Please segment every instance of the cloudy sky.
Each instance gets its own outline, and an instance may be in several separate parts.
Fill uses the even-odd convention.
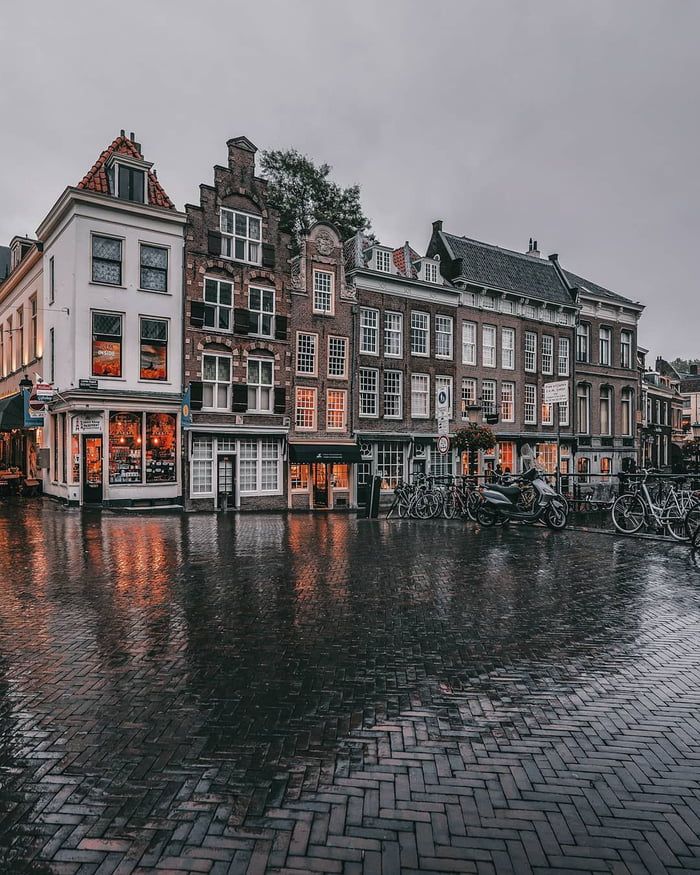
[[[210,181],[212,164],[225,162],[225,139],[244,133],[262,149],[292,146],[333,165],[340,183],[361,183],[365,210],[382,242],[426,247],[432,219],[443,218],[447,230],[523,251],[532,235],[545,253],[557,251],[564,266],[647,305],[639,342],[668,357],[700,355],[700,292],[695,259],[700,243],[699,103],[700,81],[700,3],[693,0],[367,0],[248,0],[123,0],[118,4],[101,0],[43,0],[4,7],[0,33],[0,155],[0,241],[6,243],[15,233],[31,233],[66,184],[75,184],[121,127],[134,132],[177,206],[197,199],[197,184]]]

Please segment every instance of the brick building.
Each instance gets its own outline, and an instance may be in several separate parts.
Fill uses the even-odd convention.
[[[354,464],[360,461],[358,444],[353,435],[352,390],[356,382],[353,345],[354,292],[346,283],[342,241],[336,227],[320,221],[300,240],[300,254],[292,260],[290,342],[294,350],[294,386],[289,445],[289,508],[333,508],[350,507],[356,504]]]
[[[214,185],[200,185],[200,205],[186,205],[185,268],[184,375],[191,405],[191,422],[185,424],[185,489],[187,509],[239,508],[244,509],[270,509],[286,507],[285,449],[289,423],[287,409],[291,383],[291,359],[288,342],[289,293],[289,236],[279,229],[278,215],[267,206],[265,181],[255,175],[255,146],[243,136],[228,141],[228,167],[214,166]]]

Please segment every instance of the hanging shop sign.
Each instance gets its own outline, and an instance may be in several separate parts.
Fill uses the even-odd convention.
[[[33,396],[41,403],[50,403],[54,398],[55,393],[54,388],[51,384],[45,383],[37,383],[34,388]]]

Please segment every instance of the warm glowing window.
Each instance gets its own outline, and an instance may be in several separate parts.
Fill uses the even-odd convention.
[[[163,381],[167,380],[168,325],[167,321],[147,318],[141,318],[140,322],[141,328],[140,359],[140,379],[145,380]]]
[[[92,312],[92,375],[99,377],[122,377],[122,316],[118,314]]]
[[[142,413],[135,413],[124,412],[110,414],[109,423],[109,483],[115,485],[139,484],[143,481],[142,468]]]

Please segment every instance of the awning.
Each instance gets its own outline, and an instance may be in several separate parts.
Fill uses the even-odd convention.
[[[289,458],[290,462],[306,463],[319,462],[361,462],[361,457],[360,447],[356,444],[342,443],[293,443],[289,442]]]
[[[24,428],[24,405],[22,395],[18,393],[0,399],[0,431],[8,431],[13,429]]]

